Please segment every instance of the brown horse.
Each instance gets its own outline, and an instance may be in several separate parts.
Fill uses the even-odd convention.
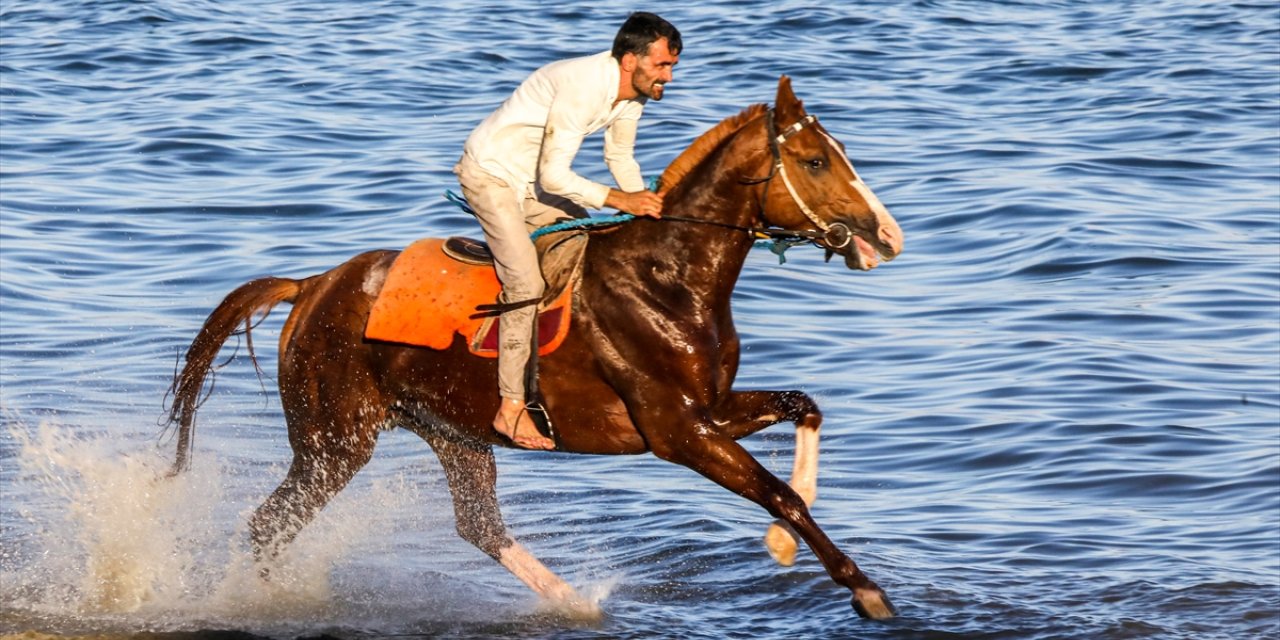
[[[807,510],[815,498],[820,411],[812,399],[801,391],[733,391],[741,347],[730,313],[730,296],[755,237],[744,229],[769,227],[809,237],[852,269],[869,269],[901,252],[902,234],[897,224],[855,172],[842,147],[803,107],[785,76],[779,82],[775,106],[753,105],[702,135],[664,171],[665,220],[641,219],[593,235],[586,249],[570,332],[559,349],[541,359],[540,386],[555,425],[556,450],[583,454],[651,454],[689,468],[766,509],[776,519],[766,536],[767,547],[782,565],[792,564],[799,536],[813,550],[833,580],[851,590],[853,608],[864,617],[887,618],[895,612],[886,595],[821,530]],[[372,250],[326,272],[301,280],[266,277],[235,289],[208,318],[186,354],[186,364],[175,380],[170,419],[179,426],[177,471],[188,463],[195,415],[206,376],[225,339],[282,301],[295,305],[280,335],[279,386],[293,457],[287,477],[250,519],[251,542],[260,560],[272,559],[371,458],[380,431],[400,426],[420,435],[437,453],[451,490],[459,535],[501,563],[538,594],[571,607],[584,606],[575,592],[506,533],[496,495],[494,445],[511,446],[489,424],[498,406],[495,360],[473,357],[460,337],[445,351],[365,340],[363,334],[370,309],[397,252]],[[735,441],[780,421],[797,425],[795,465],[790,485],[777,478]]]

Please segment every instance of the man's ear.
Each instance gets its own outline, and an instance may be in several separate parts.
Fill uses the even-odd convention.
[[[633,72],[638,65],[638,57],[632,52],[626,52],[622,57],[620,61],[620,66],[622,70],[629,72]]]

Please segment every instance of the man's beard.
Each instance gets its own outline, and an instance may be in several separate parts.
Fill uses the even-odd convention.
[[[638,93],[647,97],[651,100],[660,101],[664,95],[665,89],[665,83],[659,82],[649,82],[648,92],[640,90],[640,87],[636,87]]]

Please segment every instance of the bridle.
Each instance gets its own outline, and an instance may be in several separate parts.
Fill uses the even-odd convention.
[[[766,237],[793,244],[801,244],[805,242],[822,243],[827,249],[839,249],[848,245],[853,239],[853,232],[844,222],[828,223],[816,215],[800,196],[789,178],[782,158],[781,147],[790,138],[817,121],[817,116],[809,114],[780,132],[777,128],[774,108],[766,111],[766,123],[769,146],[773,161],[768,175],[758,178],[745,178],[740,183],[748,185],[764,183],[764,190],[761,199],[762,212],[768,197],[768,191],[775,177],[780,177],[789,194],[800,210],[818,230],[793,230],[764,227],[752,227],[723,222],[673,216],[662,216],[662,220],[708,224],[746,231],[758,237]]]
[[[776,128],[774,109],[766,111],[766,122],[769,146],[773,161],[769,174],[759,178],[747,178],[740,180],[743,185],[765,184],[761,200],[761,212],[767,202],[768,190],[775,177],[780,177],[791,197],[803,213],[818,229],[814,230],[794,230],[764,227],[753,227],[718,221],[670,215],[664,215],[656,221],[693,223],[716,226],[747,232],[758,238],[773,238],[775,243],[774,252],[785,262],[783,255],[787,248],[800,244],[821,242],[827,249],[827,259],[831,257],[833,250],[845,247],[853,240],[852,230],[843,222],[827,223],[817,216],[798,194],[787,175],[781,152],[781,146],[790,138],[808,126],[817,122],[817,116],[808,115],[780,132]],[[477,305],[478,313],[470,317],[475,318],[501,314],[511,310],[538,303],[539,297],[517,302]],[[562,230],[550,225],[535,232],[534,237],[543,233]],[[452,196],[453,200],[470,209],[465,200]],[[625,213],[626,219],[634,219],[633,215]],[[607,224],[615,224],[618,220],[609,220]]]

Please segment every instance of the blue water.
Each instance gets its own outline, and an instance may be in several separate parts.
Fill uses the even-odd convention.
[[[193,474],[174,486],[147,481],[172,455],[156,424],[175,361],[212,307],[237,284],[262,275],[309,276],[368,248],[400,248],[422,235],[478,234],[474,221],[441,198],[466,135],[531,70],[551,60],[605,49],[628,8],[585,2],[140,2],[18,0],[0,7],[0,633],[107,634],[233,630],[273,637],[628,638],[1259,638],[1280,636],[1280,7],[1264,2],[919,2],[810,3],[749,0],[648,4],[683,29],[686,48],[666,99],[647,108],[637,153],[645,172],[655,175],[699,133],[751,103],[769,101],[784,72],[905,229],[905,254],[867,274],[824,263],[816,249],[793,249],[785,266],[765,251],[750,257],[737,290],[735,315],[745,348],[738,388],[803,388],[826,412],[816,519],[896,601],[902,616],[885,624],[860,621],[806,549],[792,569],[776,567],[759,544],[768,516],[689,472],[646,457],[599,458],[500,451],[500,489],[509,526],[536,555],[580,589],[600,599],[602,620],[570,620],[546,613],[511,575],[455,537],[441,470],[424,443],[403,431],[383,435],[375,460],[299,540],[289,573],[263,594],[246,567],[245,519],[282,477],[289,453],[274,387],[244,357],[223,369],[203,413]],[[792,431],[783,424],[745,442],[778,475],[790,473]],[[280,311],[258,333],[261,364],[271,376]],[[576,166],[605,180],[597,141],[588,142]]]

